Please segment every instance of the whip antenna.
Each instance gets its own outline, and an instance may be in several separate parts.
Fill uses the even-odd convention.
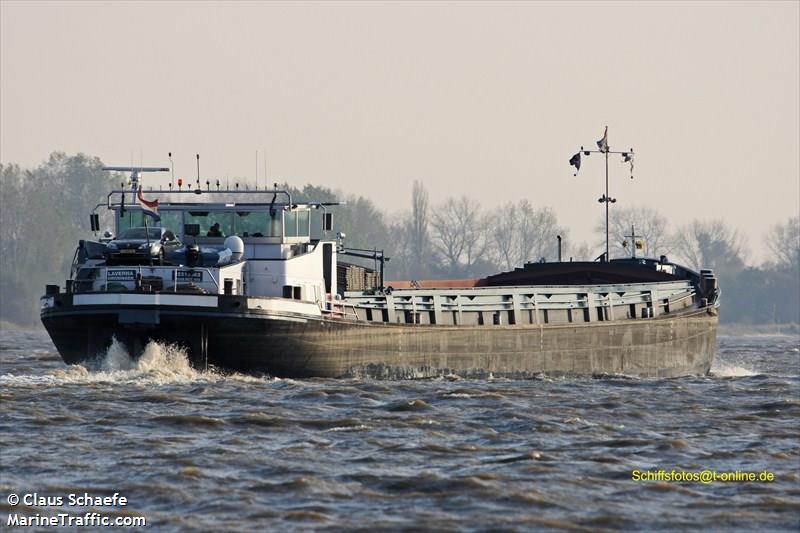
[[[170,162],[170,165],[171,177],[169,186],[171,190],[172,189],[174,180],[174,163],[172,158],[172,154],[170,151],[168,154],[168,158]]]

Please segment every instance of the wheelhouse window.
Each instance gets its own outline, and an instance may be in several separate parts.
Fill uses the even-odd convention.
[[[297,211],[297,215],[298,233],[299,236],[308,236],[310,229],[310,212],[306,210],[301,211]]]
[[[129,228],[134,227],[139,227],[144,226],[144,215],[142,211],[138,209],[129,209],[125,208],[124,214],[118,214],[117,234],[119,235]],[[152,219],[147,221],[149,226]]]
[[[183,220],[183,215],[181,211],[177,210],[160,210],[159,215],[161,220],[157,223],[152,217],[148,217],[139,209],[132,209],[126,208],[124,214],[118,215],[117,234],[120,235],[128,229],[145,226],[145,218],[147,218],[147,226],[155,228],[160,227],[169,229],[182,234]]]
[[[180,234],[182,233],[183,223],[183,219],[182,212],[178,210],[165,210],[159,209],[159,215],[161,219],[160,224],[161,227],[171,230]]]
[[[274,237],[281,237],[282,233],[281,220],[281,213],[276,211],[273,215],[266,213],[268,227],[269,229],[269,236]]]
[[[284,211],[284,220],[285,236],[287,237],[308,236],[310,228],[309,211],[305,210]]]
[[[148,239],[156,241],[160,240],[161,236],[161,229],[157,227],[149,227],[146,231],[144,227],[134,227],[126,230],[119,235],[117,239],[124,240],[131,240]]]
[[[284,229],[286,237],[293,237],[297,236],[297,213],[294,211],[285,211],[284,214]]]
[[[209,236],[226,237],[233,234],[233,213],[229,212],[213,211],[186,211],[184,219],[184,224],[198,224],[200,228],[199,236]]]
[[[241,237],[280,237],[280,229],[279,218],[276,214],[275,221],[270,220],[269,213],[261,211],[254,211],[250,212],[244,211],[237,211],[234,219],[235,233]]]

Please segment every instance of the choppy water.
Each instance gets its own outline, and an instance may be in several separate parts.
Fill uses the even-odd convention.
[[[151,531],[208,531],[282,529],[592,530],[685,528],[787,530],[800,529],[800,342],[796,336],[721,336],[712,376],[676,379],[432,380],[409,381],[272,379],[195,372],[179,350],[152,344],[135,364],[116,346],[92,368],[64,366],[45,333],[4,331],[0,335],[0,530],[5,528],[8,513],[56,515],[58,508],[8,505],[7,493],[48,495],[121,493],[130,502],[123,512],[146,517]],[[773,472],[775,482],[692,483],[632,481],[632,470],[665,469]]]

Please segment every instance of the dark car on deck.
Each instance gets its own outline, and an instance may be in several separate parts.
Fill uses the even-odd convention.
[[[106,263],[110,265],[119,264],[152,264],[164,265],[165,261],[164,257],[183,245],[171,230],[165,228],[153,227],[149,228],[141,227],[133,227],[124,231],[106,245],[105,252]]]

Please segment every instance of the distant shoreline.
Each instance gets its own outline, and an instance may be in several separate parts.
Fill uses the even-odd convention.
[[[44,330],[43,326],[39,325],[22,325],[8,321],[0,320],[0,331],[23,331]]]
[[[718,325],[718,335],[738,335],[759,334],[788,335],[795,335],[800,334],[800,324],[793,323],[785,324],[745,324],[736,323],[732,324],[722,324]]]

